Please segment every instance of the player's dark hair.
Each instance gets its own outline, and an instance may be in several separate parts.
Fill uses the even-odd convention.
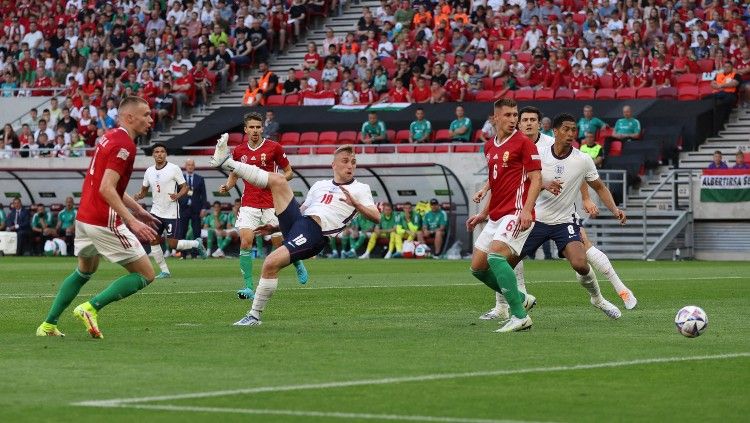
[[[531,106],[524,106],[519,112],[519,117],[520,117],[525,113],[536,114],[539,121],[541,122],[543,116],[541,112],[538,108]]]
[[[517,103],[514,99],[508,98],[501,98],[494,102],[494,108],[498,108],[507,107],[513,108],[517,107]]]
[[[221,202],[217,201],[215,201],[212,203],[212,207],[217,205],[221,206]]]
[[[122,99],[120,103],[118,109],[122,109],[139,104],[140,103],[148,105],[148,102],[144,99],[140,97],[136,96],[129,96]]]
[[[151,145],[151,151],[153,155],[153,151],[157,148],[163,148],[166,152],[167,150],[167,149],[166,145],[160,142],[157,142]]]
[[[341,153],[345,152],[350,154],[354,154],[355,153],[354,148],[352,145],[347,144],[339,147],[335,150],[334,155],[335,156]]]
[[[576,125],[576,121],[575,119],[572,115],[565,113],[563,113],[556,116],[553,121],[553,128],[557,129],[561,127],[564,122],[571,122]]]
[[[254,120],[258,121],[262,123],[264,119],[259,112],[250,112],[245,115],[243,121],[246,126],[249,121]]]

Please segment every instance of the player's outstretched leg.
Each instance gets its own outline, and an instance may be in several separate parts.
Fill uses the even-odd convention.
[[[533,298],[527,299],[525,295],[518,290],[517,282],[513,270],[506,257],[498,253],[490,253],[488,260],[491,271],[495,277],[510,308],[511,316],[507,323],[496,331],[501,333],[508,332],[526,330],[531,328],[532,322],[525,309],[524,304]]]
[[[590,294],[590,301],[593,306],[600,309],[608,317],[612,319],[617,319],[621,317],[621,313],[618,308],[604,298],[601,294],[595,273],[591,267],[588,267],[589,271],[583,275],[577,272],[577,278],[579,282]]]
[[[635,308],[637,304],[637,300],[632,291],[622,282],[605,253],[601,251],[592,245],[586,252],[587,259],[591,266],[605,276],[611,283],[613,287],[623,301],[626,309],[630,310]]]
[[[81,272],[78,268],[73,272],[62,283],[45,320],[37,329],[36,336],[66,336],[58,330],[57,325],[60,316],[78,294],[80,290],[88,281],[91,277],[92,273]]]
[[[154,259],[160,269],[160,273],[156,277],[156,279],[163,279],[171,277],[170,271],[167,265],[165,257],[163,252],[161,243],[155,245],[151,245],[151,255]],[[169,247],[169,244],[166,245]]]

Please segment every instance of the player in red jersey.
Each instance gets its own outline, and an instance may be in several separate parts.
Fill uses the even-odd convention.
[[[153,217],[125,192],[132,173],[136,150],[134,140],[137,136],[146,135],[153,122],[148,102],[139,97],[130,96],[121,101],[118,111],[120,127],[108,131],[97,146],[84,180],[80,205],[76,220],[75,254],[78,258],[78,268],[63,281],[46,319],[37,329],[36,336],[65,336],[56,328],[59,317],[97,269],[100,255],[124,267],[129,273],[112,282],[107,288],[89,300],[75,308],[74,315],[83,321],[90,335],[95,338],[103,338],[97,323],[97,312],[110,303],[127,297],[146,287],[155,277],[153,268],[139,240],[150,242],[158,236],[154,228],[158,221]]]
[[[261,189],[244,180],[244,188],[240,208],[235,225],[239,230],[241,243],[240,248],[240,268],[245,284],[245,288],[238,290],[237,294],[240,299],[254,299],[251,251],[256,229],[262,226],[278,226],[278,220],[275,213],[271,190],[267,188]],[[232,153],[233,160],[256,166],[270,173],[275,173],[281,168],[287,181],[293,178],[292,168],[280,144],[268,139],[263,138],[263,118],[259,113],[253,112],[244,116],[244,131],[248,138],[248,143],[237,146]],[[294,261],[299,282],[303,284],[307,282],[308,276],[307,271],[301,261]],[[234,173],[230,173],[226,183],[220,186],[219,191],[225,194],[236,185],[238,178]],[[275,249],[282,244],[282,234],[278,232],[272,235],[272,243]]]
[[[509,304],[512,317],[497,332],[506,332],[530,329],[532,322],[526,311],[535,305],[535,297],[519,291],[513,269],[526,239],[531,231],[534,221],[534,205],[542,187],[540,158],[533,142],[516,128],[518,117],[518,108],[515,100],[503,98],[495,102],[493,120],[497,134],[495,138],[487,141],[484,149],[488,164],[490,192],[491,197],[483,211],[467,220],[467,229],[472,232],[476,225],[490,219],[475,244],[471,266],[472,274],[492,289],[503,294]]]

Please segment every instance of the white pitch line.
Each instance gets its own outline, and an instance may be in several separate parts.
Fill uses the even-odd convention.
[[[497,376],[584,370],[621,367],[649,364],[709,360],[716,360],[746,357],[750,357],[750,352],[685,357],[668,357],[597,363],[566,366],[540,367],[458,373],[432,374],[413,376],[333,382],[324,383],[261,387],[170,395],[102,400],[96,400],[77,402],[71,405],[95,407],[117,407],[126,404],[217,397],[234,395],[321,389],[392,384],[465,378]]]
[[[407,421],[453,423],[535,423],[530,421],[482,419],[451,417],[383,414],[334,412],[308,411],[265,409],[255,409],[187,406],[163,405],[151,405],[129,404],[116,406],[119,408],[128,408],[154,410],[189,412],[251,414],[256,415],[275,415],[305,417],[314,417],[348,419],[392,420],[399,421]]]
[[[359,289],[388,289],[411,288],[427,288],[477,286],[484,286],[478,283],[471,283],[433,284],[381,285],[368,285],[315,287],[301,286],[295,287],[277,288],[281,291],[318,290]],[[199,294],[222,293],[235,293],[237,290],[197,290],[195,291],[153,292],[139,292],[138,295],[184,295]],[[691,277],[689,278],[679,277],[673,278],[628,279],[627,282],[643,282],[674,281],[678,280],[683,281],[705,281],[707,277]],[[55,295],[46,293],[44,294],[0,294],[0,300],[5,299],[53,298],[55,298]],[[532,281],[531,284],[539,284],[548,283],[552,284],[561,283],[571,283],[576,282],[572,279],[565,280],[544,280]],[[741,276],[726,276],[724,277],[710,277],[711,280],[723,280],[750,279],[750,278]],[[80,294],[76,297],[86,297],[92,294]]]

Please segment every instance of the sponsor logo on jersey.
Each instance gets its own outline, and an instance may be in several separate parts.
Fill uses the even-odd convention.
[[[127,149],[123,148],[121,148],[118,152],[116,156],[118,158],[122,160],[127,160],[130,154]]]

